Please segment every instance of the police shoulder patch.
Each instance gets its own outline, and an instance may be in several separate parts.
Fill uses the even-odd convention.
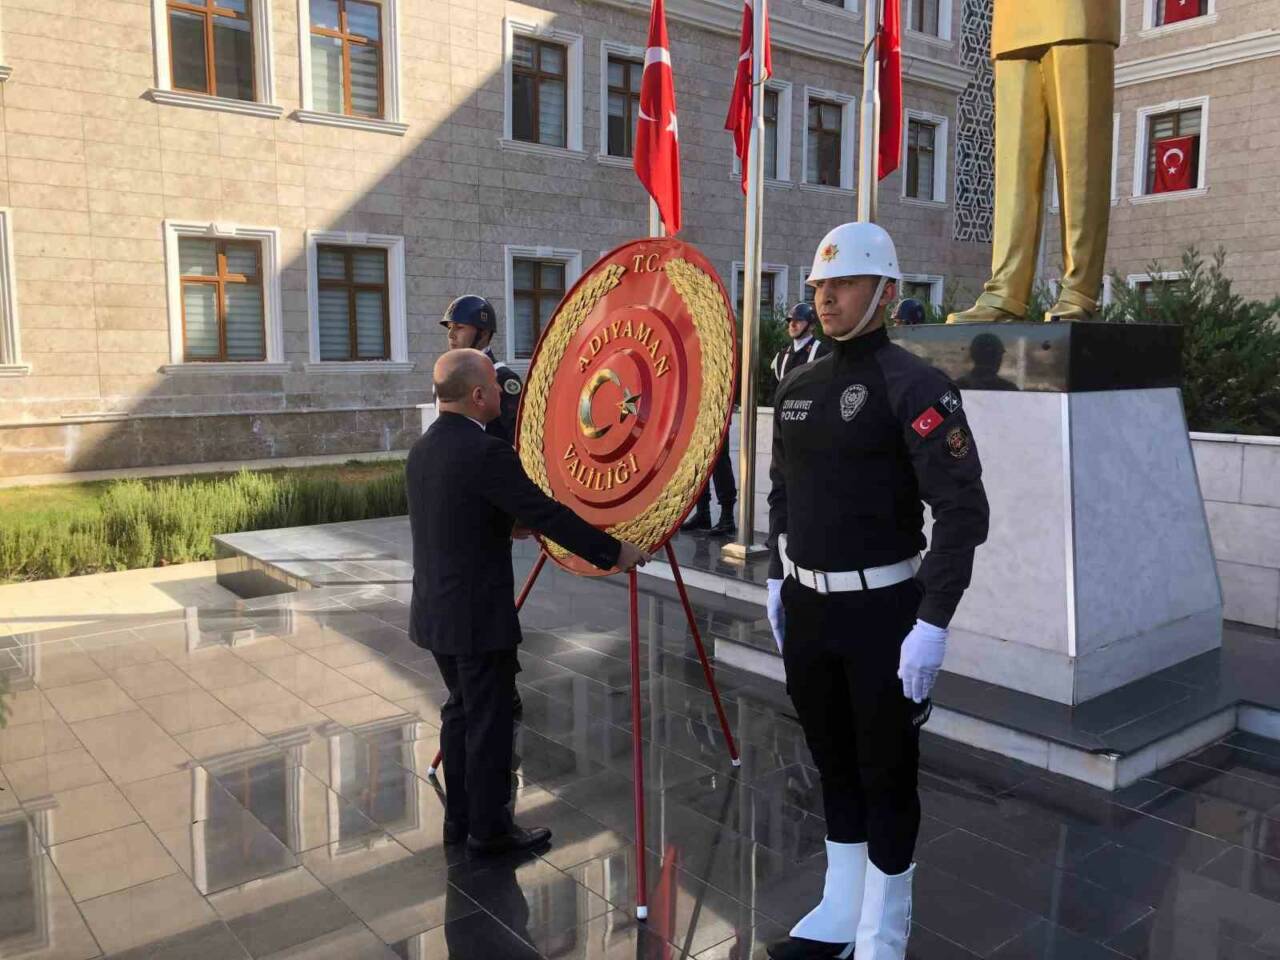
[[[948,389],[939,399],[937,406],[946,411],[948,415],[956,412],[961,408],[962,404],[961,398],[959,392],[954,389]]]
[[[521,393],[522,389],[521,381],[517,377],[512,377],[505,380],[503,384],[503,390],[510,395],[517,395]]]
[[[971,449],[971,439],[967,430],[961,426],[955,426],[947,433],[945,442],[949,453],[953,458],[962,459],[968,456]]]

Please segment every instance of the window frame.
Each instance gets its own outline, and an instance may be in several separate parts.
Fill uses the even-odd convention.
[[[1141,38],[1211,25],[1218,21],[1217,0],[1207,0],[1205,13],[1184,21],[1172,23],[1157,23],[1157,6],[1164,0],[1143,0],[1143,11],[1142,28],[1139,35]]]
[[[1207,176],[1209,152],[1210,96],[1206,95],[1138,108],[1136,116],[1136,128],[1132,188],[1130,203],[1150,203],[1204,196],[1208,190]],[[1146,193],[1147,158],[1150,148],[1150,121],[1152,117],[1167,113],[1179,112],[1196,108],[1200,108],[1199,153],[1197,161],[1197,183],[1192,189],[1159,193]]]
[[[317,36],[341,41],[343,69],[342,91],[343,107],[342,115],[362,119],[385,120],[385,51],[383,17],[383,5],[377,0],[332,0],[338,4],[339,21],[340,27],[336,29],[311,25],[307,38],[309,44]],[[376,48],[378,52],[378,101],[376,114],[356,113],[353,106],[353,88],[351,68],[351,45]],[[341,25],[347,18],[347,6],[351,1],[378,8],[380,38],[376,42],[360,34],[352,33],[349,28]],[[314,99],[314,83],[312,83],[312,94]]]
[[[242,370],[256,372],[285,372],[291,367],[284,359],[280,263],[280,229],[275,227],[247,226],[214,222],[197,222],[166,219],[163,223],[165,251],[165,266],[170,336],[170,362],[161,372],[232,372]],[[259,242],[260,248],[260,263],[264,329],[264,358],[260,360],[186,360],[185,355],[185,331],[181,276],[179,272],[179,240],[185,237],[216,240]]]
[[[169,28],[170,0],[151,0],[152,14],[154,85],[147,93],[147,97],[155,102],[167,105],[192,107],[269,118],[279,118],[283,113],[283,107],[276,103],[271,8],[272,0],[250,0],[249,15],[253,56],[253,74],[254,100],[240,100],[207,93],[175,88],[172,81],[172,40]]]
[[[790,162],[792,141],[792,86],[790,82],[769,78],[765,83],[766,91],[776,93],[778,108],[776,142],[776,177],[765,177],[765,184],[790,187],[792,183],[791,166]],[[732,136],[729,133],[729,148],[732,154],[730,177],[737,182],[741,180],[741,163],[734,151]]]
[[[907,298],[904,288],[905,283],[912,283],[929,285],[929,304],[936,309],[941,308],[944,294],[945,279],[943,275],[903,273],[902,282],[898,286],[898,296],[899,300]]]
[[[640,65],[642,76],[645,53],[644,48],[629,46],[602,39],[600,47],[600,138],[597,158],[604,162],[631,168],[634,154],[634,125],[632,131],[632,155],[616,155],[609,153],[609,97],[612,90],[609,84],[609,65],[611,60],[616,59]]]
[[[499,144],[503,149],[578,159],[584,157],[583,146],[583,35],[552,28],[548,25],[506,16],[503,22],[503,128]],[[562,147],[517,140],[513,138],[513,63],[514,43],[516,35],[563,44],[567,51],[566,74],[566,145]]]
[[[902,154],[901,197],[905,202],[933,206],[947,206],[949,202],[948,192],[950,167],[949,120],[947,116],[909,108],[904,111]],[[933,197],[929,199],[910,196],[907,191],[907,163],[909,155],[909,133],[911,120],[932,125],[935,129],[933,185]]]
[[[788,264],[768,263],[761,263],[761,274],[770,273],[775,276],[774,285],[775,307],[780,296],[785,309],[791,306],[789,279],[790,273],[790,268]],[[743,261],[732,261],[730,268],[731,281],[730,298],[731,308],[738,311],[738,301],[742,295],[740,287],[739,276],[745,272],[745,265]]]
[[[502,328],[505,336],[504,355],[508,364],[526,371],[532,358],[516,358],[515,353],[515,309],[514,260],[521,259],[559,262],[564,264],[565,274],[564,279],[566,295],[580,277],[582,270],[582,252],[575,249],[517,245],[508,244],[503,246],[504,264],[504,289],[506,314]]]
[[[855,95],[805,86],[803,100],[803,131],[802,152],[799,184],[801,189],[821,191],[840,191],[853,192],[855,183],[854,162],[857,146],[857,100]],[[808,119],[810,101],[815,99],[835,103],[841,107],[840,185],[836,186],[812,183],[807,180],[808,172],[809,136]]]
[[[402,121],[401,68],[399,0],[369,0],[380,6],[382,91],[381,96],[382,117],[330,113],[316,109],[311,74],[311,38],[313,34],[310,13],[310,0],[298,0],[297,13],[298,21],[300,108],[291,115],[300,122],[343,127],[402,136],[408,131],[408,124]]]
[[[405,257],[405,241],[403,236],[353,232],[308,230],[305,237],[306,247],[309,360],[305,368],[308,373],[359,372],[409,372],[416,366],[408,356]],[[319,333],[319,293],[318,250],[320,246],[374,247],[386,250],[387,268],[388,358],[383,360],[322,360],[320,356]]]
[[[533,103],[534,115],[530,126],[541,134],[541,81],[560,81],[566,88],[565,109],[561,124],[562,144],[548,144],[538,140],[523,140],[514,136],[514,102],[512,108],[513,138],[522,143],[558,149],[567,148],[569,136],[568,95],[569,73],[568,60],[569,50],[567,45],[557,40],[518,34],[513,36],[513,53],[516,41],[522,40],[533,45],[537,63],[533,68],[515,65],[514,58],[511,67],[513,96],[515,81],[518,76],[528,77],[532,82],[534,94]],[[542,68],[543,48],[555,48],[561,51],[564,70],[561,74],[549,73]]]
[[[183,363],[261,363],[267,359],[267,337],[262,247],[261,241],[253,239],[220,237],[185,237],[179,239],[179,248],[183,239],[214,243],[217,271],[213,276],[178,274],[183,337]],[[263,303],[262,325],[263,343],[262,356],[234,361],[227,355],[226,288],[231,283],[246,287],[255,286]],[[214,287],[216,297],[216,319],[219,337],[219,356],[210,358],[198,358],[187,355],[186,301],[182,294],[189,284]],[[255,280],[251,281],[248,274],[233,274],[226,270],[227,248],[231,246],[254,247],[258,254],[258,271]]]
[[[20,376],[30,373],[31,367],[21,361],[21,344],[17,297],[17,283],[13,245],[13,209],[8,207],[0,207],[0,378]]]
[[[257,61],[254,51],[254,25],[253,12],[260,0],[246,0],[249,12],[243,16],[233,9],[220,7],[215,0],[202,7],[185,0],[166,0],[166,17],[176,11],[202,17],[204,21],[205,75],[205,90],[195,90],[177,86],[173,81],[173,31],[169,30],[170,81],[175,91],[217,97],[217,60],[213,24],[214,18],[219,16],[247,22],[250,30],[250,48],[251,60]],[[255,62],[251,80],[251,95],[247,102],[256,102],[258,94]]]
[[[953,5],[952,0],[936,0],[938,7],[938,34],[933,34],[915,29],[911,24],[912,4],[916,0],[909,0],[903,21],[904,32],[909,36],[920,39],[928,43],[951,45],[953,38],[952,33]]]

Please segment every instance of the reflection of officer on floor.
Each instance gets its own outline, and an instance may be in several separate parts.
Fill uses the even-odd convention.
[[[792,342],[777,353],[770,367],[775,379],[780,382],[793,370],[830,353],[830,346],[814,335],[814,326],[817,321],[817,314],[812,305],[806,302],[801,302],[794,305],[786,315],[787,333]]]
[[[495,360],[491,345],[496,329],[496,314],[490,302],[480,296],[466,295],[456,299],[450,304],[440,322],[447,329],[449,349],[472,348],[482,351],[494,364],[502,393],[501,416],[488,425],[487,432],[514,444],[516,421],[523,381],[505,362]]]
[[[788,375],[777,389],[771,470],[769,615],[784,661],[788,689],[820,775],[827,828],[827,869],[822,901],[768,952],[776,960],[852,957],[880,960],[903,960],[909,930],[913,857],[920,817],[917,783],[920,727],[929,715],[931,687],[943,662],[949,621],[970,579],[974,549],[987,537],[988,513],[977,449],[969,430],[959,391],[943,374],[890,341],[881,319],[901,277],[893,240],[875,223],[851,223],[834,228],[819,245],[809,279],[825,334],[834,340],[833,353]],[[922,501],[930,505],[934,519],[931,550],[920,560],[924,546]]]
[[[1006,350],[1002,340],[998,335],[991,333],[981,333],[970,342],[969,353],[972,367],[969,372],[957,380],[957,385],[963,389],[1000,390],[1018,390],[1014,383],[998,376]]]
[[[703,490],[696,503],[694,512],[680,528],[684,531],[709,531],[711,536],[734,536],[737,530],[735,512],[737,492],[727,436],[714,466],[711,479]],[[713,527],[711,520],[711,488],[713,484],[715,489],[716,499],[720,508],[719,518]]]

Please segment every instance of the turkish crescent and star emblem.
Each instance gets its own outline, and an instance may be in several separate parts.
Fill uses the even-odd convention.
[[[517,449],[527,472],[546,492],[595,525],[652,551],[668,540],[708,479],[730,420],[736,367],[734,325],[729,299],[713,268],[694,247],[670,237],[634,241],[609,253],[584,274],[563,301],[543,333],[531,361],[517,432]],[[577,574],[601,575],[597,569],[544,540],[551,559]]]
[[[663,96],[649,97],[648,109],[658,111],[656,116],[646,113],[646,100],[642,94],[638,112],[638,120],[642,122],[659,123],[661,132],[670,132],[678,142],[678,133],[677,116],[673,97],[669,99]],[[669,51],[662,47],[649,47],[646,51],[643,72],[646,76],[651,69],[671,71],[671,63]],[[673,84],[659,80],[656,85],[658,89],[673,89]],[[660,124],[664,107],[669,118],[665,124]],[[642,91],[646,85],[646,81],[642,74]]]

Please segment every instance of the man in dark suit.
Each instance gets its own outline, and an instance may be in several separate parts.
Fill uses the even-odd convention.
[[[407,489],[414,553],[414,577],[410,616],[411,639],[434,654],[451,696],[441,710],[446,796],[445,843],[456,843],[466,838],[470,849],[481,854],[537,847],[550,839],[546,828],[527,830],[516,825],[506,806],[510,797],[513,733],[512,705],[520,627],[515,607],[511,549],[513,522],[543,534],[603,570],[627,570],[648,559],[640,549],[601,532],[547,496],[527,477],[511,444],[485,432],[485,425],[500,415],[502,393],[493,364],[479,350],[461,349],[442,354],[432,373],[440,415],[410,452],[407,465]]]

